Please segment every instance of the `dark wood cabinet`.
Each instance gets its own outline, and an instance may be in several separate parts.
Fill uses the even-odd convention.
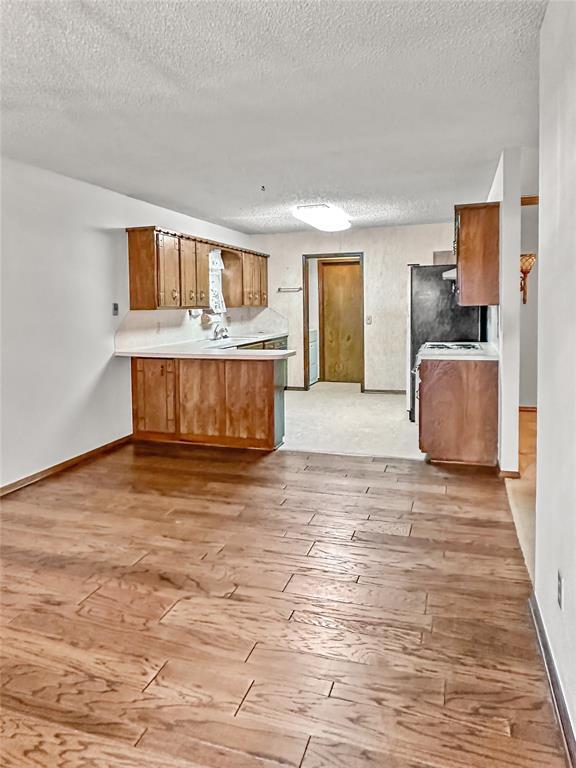
[[[455,206],[455,249],[457,265],[457,281],[458,303],[462,306],[479,306],[499,304],[499,242],[500,220],[499,203],[480,203],[482,204],[460,205]]]
[[[424,360],[420,363],[419,412],[420,449],[432,460],[494,466],[497,462],[498,434],[498,362],[489,360]]]
[[[132,360],[133,416],[134,432],[145,433],[152,435],[175,434],[176,430],[176,397],[175,388],[176,364],[173,359],[155,359],[140,358]]]

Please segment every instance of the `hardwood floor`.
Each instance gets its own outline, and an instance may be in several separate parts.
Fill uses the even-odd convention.
[[[417,462],[279,452],[265,455],[239,451],[142,444],[129,446],[9,495],[2,503],[2,764],[8,768],[286,768],[561,768],[566,765],[527,606],[530,584],[516,538],[503,483],[485,470],[447,470]]]

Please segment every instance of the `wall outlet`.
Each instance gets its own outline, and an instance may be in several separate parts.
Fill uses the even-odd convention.
[[[366,325],[372,325],[373,320],[372,315],[367,315],[366,318]]]
[[[113,303],[112,308],[112,312],[113,316],[118,316],[119,312],[119,307],[118,303]]]
[[[562,574],[558,569],[557,576],[557,600],[560,610],[563,610],[564,600],[564,582]]]

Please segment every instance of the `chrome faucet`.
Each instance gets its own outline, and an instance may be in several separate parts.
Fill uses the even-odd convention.
[[[212,339],[215,340],[223,339],[228,337],[228,328],[224,326],[217,322],[215,326],[214,326]]]

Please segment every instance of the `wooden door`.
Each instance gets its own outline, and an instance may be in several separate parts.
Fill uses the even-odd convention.
[[[170,359],[135,358],[132,362],[132,376],[134,419],[134,432],[139,433],[175,433],[176,429],[175,414],[175,361]]]
[[[274,448],[274,361],[238,361],[225,361],[226,369],[226,436],[240,444],[244,441],[254,446]]]
[[[180,306],[180,278],[179,255],[179,238],[175,236],[157,233],[157,258],[158,280],[158,307],[176,307]]]
[[[320,377],[322,381],[345,382],[363,382],[363,291],[361,266],[359,261],[319,261],[319,289],[321,365]]]
[[[198,241],[196,243],[196,280],[197,302],[196,306],[205,308],[209,307],[210,297],[210,281],[209,258],[209,253],[215,246]]]
[[[179,362],[178,390],[179,398],[179,434],[183,439],[209,442],[216,442],[226,434],[226,415],[225,400],[226,396],[225,377],[225,361],[182,359]]]
[[[196,278],[196,241],[188,238],[180,238],[180,263],[181,285],[181,305],[187,307],[197,307]]]
[[[498,425],[498,361],[448,360],[423,360],[420,365],[419,412],[420,449],[429,455],[431,459],[486,465],[495,465],[497,460]]]
[[[262,256],[258,257],[259,261],[260,298],[260,302],[261,306],[268,306],[268,259]]]
[[[499,303],[499,203],[488,203],[479,205],[457,206],[455,210],[458,304],[462,306],[495,305]]]

